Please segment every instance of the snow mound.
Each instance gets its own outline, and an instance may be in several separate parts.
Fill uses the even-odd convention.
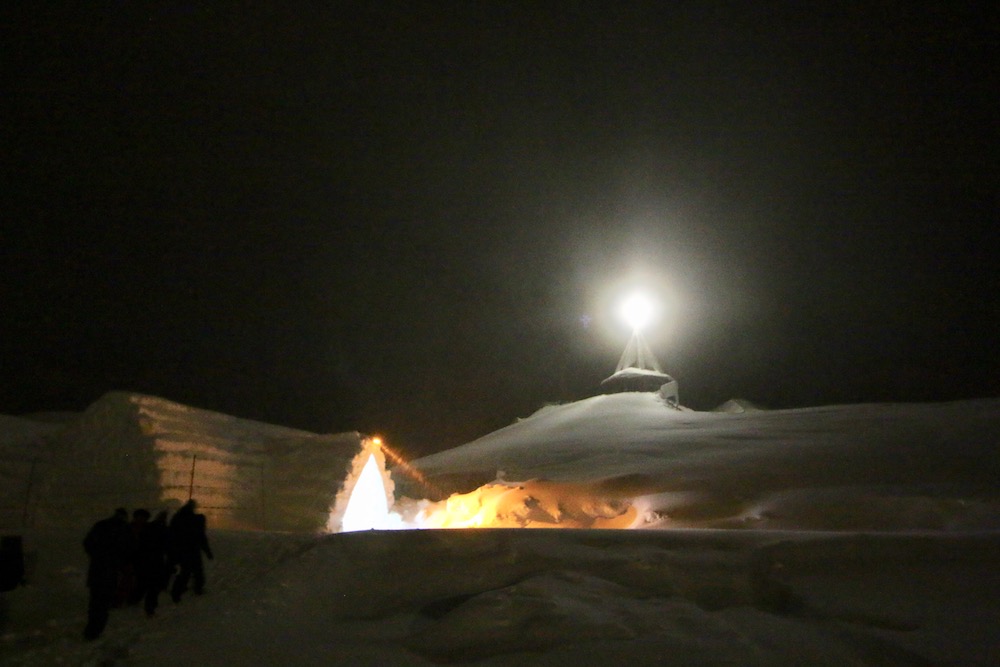
[[[833,406],[792,410],[729,412],[677,412],[652,393],[626,393],[600,396],[569,404],[547,407],[528,418],[462,446],[412,462],[431,484],[447,493],[467,493],[501,476],[507,480],[541,480],[568,485],[586,483],[598,499],[627,500],[639,509],[642,519],[638,527],[658,528],[677,527],[776,528],[909,530],[913,529],[964,530],[1000,528],[1000,498],[993,471],[1000,469],[1000,399],[931,404],[876,404]],[[402,495],[424,492],[405,480],[399,480]]]
[[[727,401],[713,409],[714,412],[741,413],[755,411],[759,411],[763,409],[747,399],[734,398]]]

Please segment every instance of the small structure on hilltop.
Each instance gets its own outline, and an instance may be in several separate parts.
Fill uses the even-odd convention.
[[[653,317],[655,310],[653,302],[641,293],[635,293],[623,302],[621,312],[624,320],[631,326],[632,334],[620,359],[615,373],[601,382],[607,393],[628,392],[651,392],[658,391],[668,404],[679,409],[678,383],[662,370],[658,361],[646,342],[641,332]]]
[[[613,374],[600,383],[606,393],[631,392],[659,392],[668,403],[674,406],[679,406],[679,387],[677,381],[663,371],[658,361],[638,329],[635,328]]]

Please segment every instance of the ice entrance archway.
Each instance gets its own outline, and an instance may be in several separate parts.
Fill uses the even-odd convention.
[[[386,470],[385,456],[381,448],[381,438],[367,437],[362,440],[362,447],[348,466],[348,474],[330,512],[327,528],[330,532],[343,532],[373,529],[389,529],[396,522],[390,512],[394,499],[394,484]]]

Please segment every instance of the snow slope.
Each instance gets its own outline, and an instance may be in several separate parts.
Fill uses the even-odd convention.
[[[668,408],[655,393],[621,393],[545,408],[532,416],[468,444],[412,462],[433,486],[447,493],[469,491],[498,477],[508,480],[546,480],[550,485],[586,483],[595,498],[629,500],[646,513],[644,527],[710,526],[806,529],[1000,529],[1000,494],[996,471],[1000,470],[1000,399],[934,404],[870,404],[737,413],[681,412]],[[401,494],[417,497],[426,492],[412,480],[398,479]]]

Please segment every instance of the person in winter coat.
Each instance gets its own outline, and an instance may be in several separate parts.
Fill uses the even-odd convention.
[[[152,521],[148,521],[149,511],[138,509],[134,515],[139,514],[139,521],[133,520],[133,526],[138,526],[133,567],[136,578],[130,601],[133,605],[142,601],[147,616],[153,616],[158,605],[160,592],[166,587],[170,572],[168,561],[168,529],[166,519],[166,511],[160,511]]]
[[[123,508],[118,508],[112,516],[96,522],[86,535],[83,542],[84,549],[89,558],[87,585],[90,590],[88,605],[88,619],[84,632],[85,639],[92,640],[100,636],[106,625],[110,609],[114,602],[121,574],[128,561],[131,545],[127,511]]]
[[[22,535],[5,535],[0,537],[0,594],[13,590],[18,586],[25,584],[25,573]],[[7,607],[6,600],[0,595],[0,635],[4,632],[7,621]]]
[[[133,511],[128,533],[130,546],[126,562],[119,577],[119,581],[114,606],[119,607],[135,604],[142,596],[137,596],[137,573],[136,568],[138,556],[138,544],[139,536],[150,517],[148,510],[140,508]]]
[[[170,523],[170,543],[173,559],[180,567],[171,590],[171,596],[174,602],[179,602],[188,585],[189,580],[193,580],[193,592],[199,595],[204,592],[205,576],[201,555],[203,551],[210,561],[214,556],[207,540],[206,527],[206,519],[204,515],[195,513],[196,501],[191,499],[176,512]]]
[[[22,539],[21,535],[5,535],[0,538],[0,592],[5,592],[13,590],[19,585],[23,585],[25,572]]]

